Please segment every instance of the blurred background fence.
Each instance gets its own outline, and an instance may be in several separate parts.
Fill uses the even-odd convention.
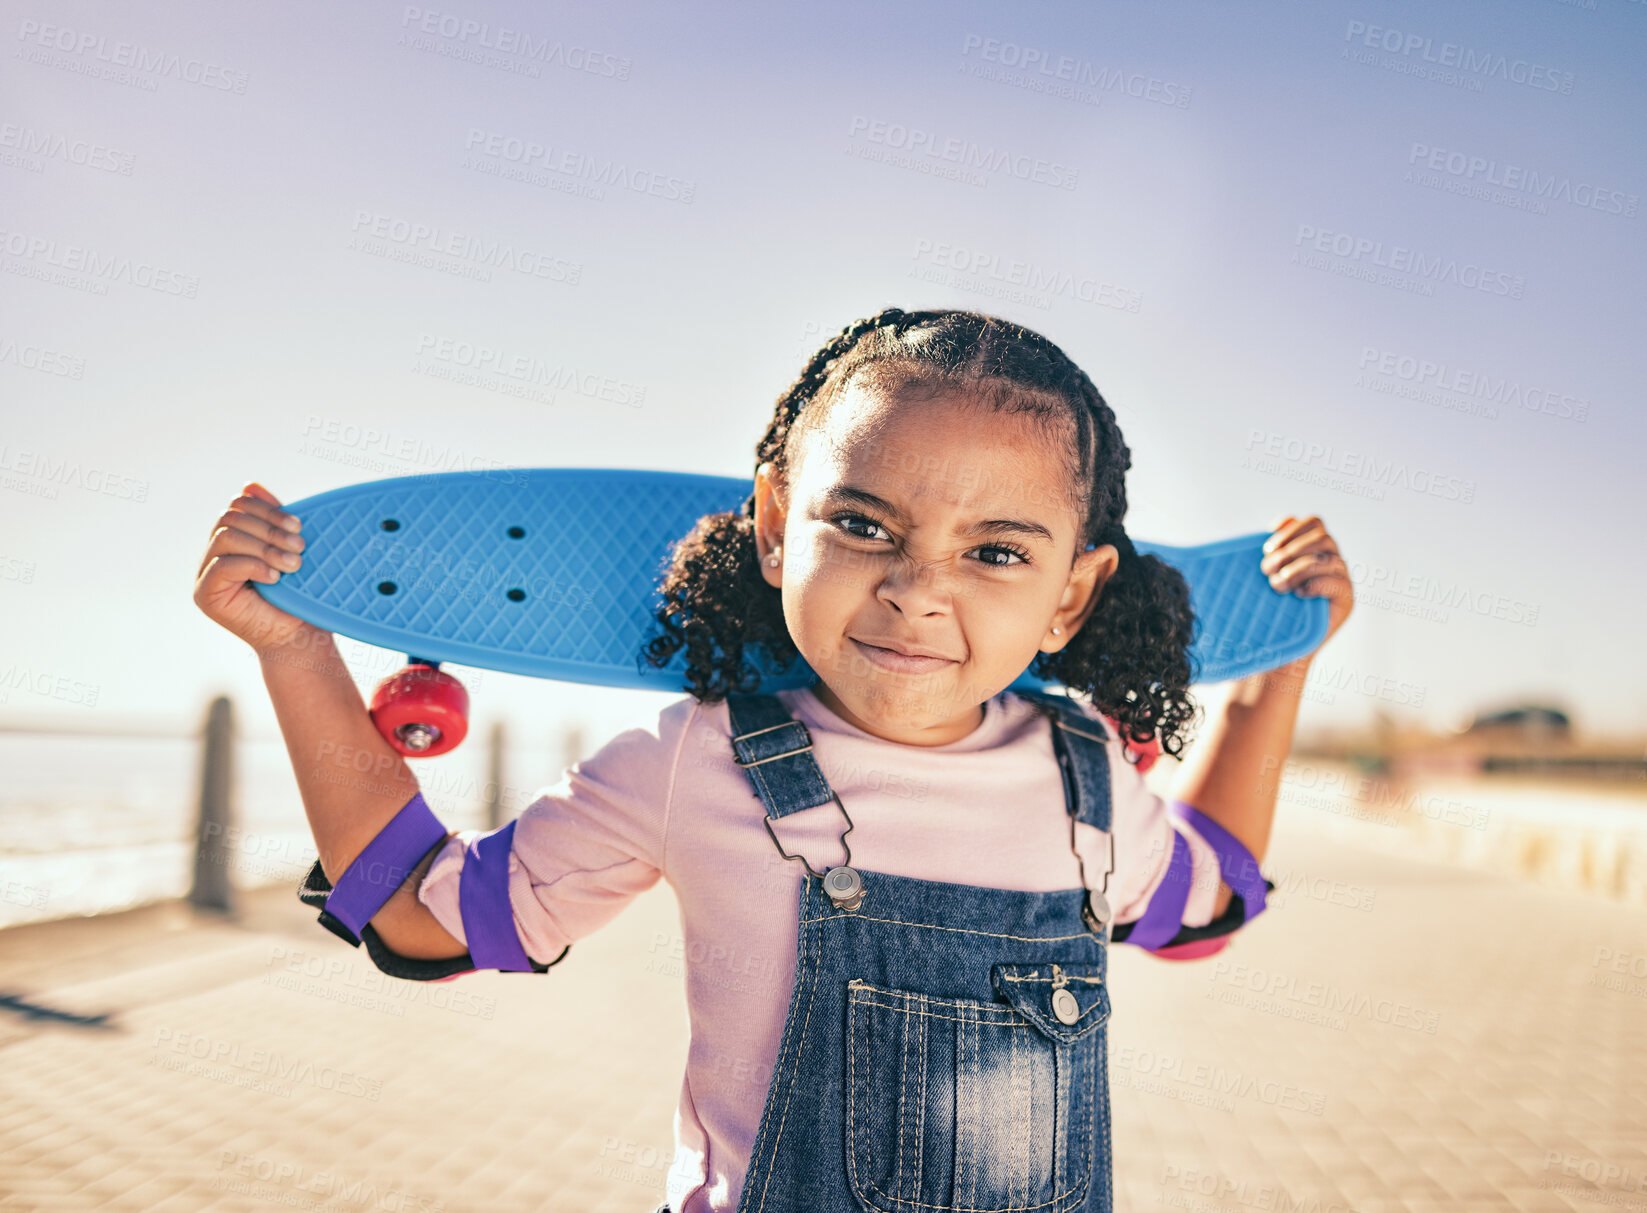
[[[0,795],[0,926],[116,911],[171,898],[186,898],[201,908],[232,909],[235,890],[301,881],[316,854],[281,737],[245,734],[230,697],[218,696],[202,709],[199,728],[100,721],[88,727],[0,720],[0,763],[9,774]],[[537,787],[548,786],[579,756],[583,734],[574,724],[533,742],[512,735],[503,721],[476,724],[467,743],[449,755],[421,760],[414,766],[426,796],[452,829],[494,827],[519,814]],[[511,783],[511,772],[523,772],[525,782]]]
[[[0,720],[0,760],[9,776],[0,793],[0,926],[112,911],[185,895],[201,908],[230,907],[235,889],[299,882],[316,854],[280,736],[244,735],[228,696],[207,703],[197,729],[101,722],[84,728]],[[1440,734],[1384,727],[1348,734],[1305,728],[1283,771],[1282,804],[1294,816],[1335,837],[1647,907],[1647,763],[1635,742],[1581,739],[1558,709],[1530,706],[1489,713],[1464,728]],[[501,719],[475,725],[469,741],[451,754],[412,764],[427,797],[452,828],[493,828],[507,822],[581,755],[585,732],[570,720],[551,737],[517,737]],[[1173,764],[1168,760],[1151,779],[1165,792]]]

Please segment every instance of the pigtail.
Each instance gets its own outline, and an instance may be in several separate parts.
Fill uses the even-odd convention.
[[[781,673],[799,656],[783,617],[781,593],[761,577],[752,517],[728,510],[699,518],[692,531],[674,545],[661,590],[663,606],[654,613],[664,632],[648,639],[641,656],[659,669],[667,665],[680,648],[687,650],[686,689],[701,702],[717,702],[730,693],[748,693],[760,685],[760,672],[745,657],[746,645],[763,644]]]
[[[1061,651],[1042,655],[1032,667],[1035,673],[1089,697],[1095,709],[1114,720],[1123,739],[1141,746],[1158,737],[1162,750],[1176,757],[1182,751],[1197,710],[1188,693],[1194,674],[1190,653],[1196,626],[1187,582],[1179,571],[1156,556],[1137,554],[1125,532],[1115,528],[1101,541],[1115,544],[1121,556],[1115,572],[1101,590],[1099,601],[1079,631]]]

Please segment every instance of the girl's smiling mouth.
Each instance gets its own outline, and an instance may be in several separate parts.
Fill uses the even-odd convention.
[[[910,656],[889,648],[873,645],[854,638],[849,638],[861,654],[874,664],[890,671],[904,673],[927,672],[957,663],[950,659],[936,656]]]

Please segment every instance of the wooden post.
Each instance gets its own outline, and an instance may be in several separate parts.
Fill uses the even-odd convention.
[[[232,869],[234,850],[229,837],[233,826],[233,717],[231,700],[221,695],[211,702],[203,729],[202,760],[193,879],[189,900],[194,907],[231,914],[235,911]]]
[[[506,736],[505,724],[501,719],[493,723],[489,738],[488,779],[486,787],[486,820],[488,830],[496,830],[505,824],[504,783]]]

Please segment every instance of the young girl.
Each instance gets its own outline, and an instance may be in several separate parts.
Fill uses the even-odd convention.
[[[1262,909],[1268,884],[1259,873],[1308,657],[1283,671],[1220,686],[1198,744],[1185,752],[1192,619],[1183,578],[1156,558],[1137,555],[1123,528],[1129,455],[1112,412],[1086,375],[1050,340],[1006,321],[969,312],[888,310],[850,326],[819,351],[778,403],[743,510],[704,518],[675,548],[647,658],[661,666],[684,646],[689,694],[579,762],[502,830],[448,833],[428,810],[407,767],[379,735],[328,636],[271,607],[247,585],[300,567],[300,523],[255,483],[221,517],[196,582],[197,605],[258,650],[320,854],[302,895],[388,973],[427,981],[481,968],[544,972],[662,876],[679,897],[691,1038],[664,1210],[781,1213],[1110,1210],[1112,1183],[1106,1049],[1108,944],[1123,941],[1167,957],[1205,956]],[[1320,520],[1284,518],[1262,562],[1276,590],[1331,598],[1331,636],[1352,606],[1347,568]],[[808,689],[751,695],[744,647],[758,642],[780,661],[802,656],[819,678]],[[378,755],[394,781],[356,788],[327,778],[319,758],[348,744]],[[1154,746],[1184,758],[1170,802],[1149,791],[1134,760]],[[1080,696],[1005,690],[1027,667]]]

